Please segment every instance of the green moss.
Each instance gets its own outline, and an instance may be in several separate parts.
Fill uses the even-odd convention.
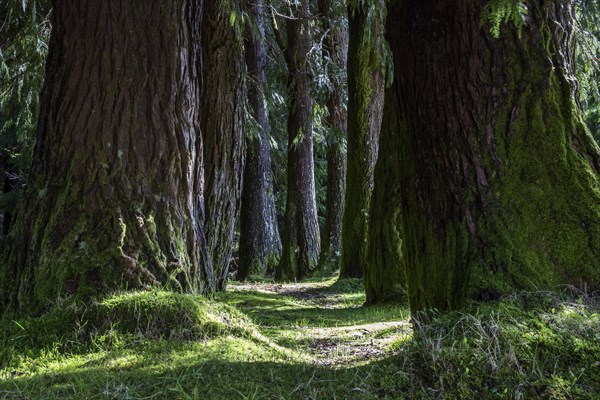
[[[407,294],[406,269],[406,259],[403,248],[405,235],[402,223],[402,208],[399,201],[390,201],[390,199],[398,199],[400,195],[400,174],[401,162],[398,155],[400,146],[399,141],[400,135],[406,135],[408,128],[406,120],[398,120],[396,95],[391,91],[386,91],[384,115],[381,132],[381,142],[386,144],[381,147],[375,171],[375,180],[370,211],[368,242],[365,251],[364,269],[365,285],[368,305],[385,302],[402,302],[406,300]]]
[[[502,160],[501,179],[495,180],[493,189],[496,200],[495,210],[491,219],[495,225],[487,225],[486,250],[482,262],[475,266],[472,294],[491,285],[504,293],[519,288],[551,288],[564,283],[580,286],[583,282],[592,287],[600,286],[600,233],[598,226],[600,219],[600,192],[598,188],[598,178],[587,159],[572,146],[576,135],[581,135],[579,113],[568,93],[565,94],[558,76],[552,71],[547,82],[532,81],[532,86],[518,98],[518,116],[511,123],[506,134],[509,110],[498,120],[496,138],[499,142],[500,156]],[[538,85],[547,85],[542,96],[534,89]]]
[[[199,340],[229,335],[240,337],[253,338],[256,333],[256,329],[249,319],[233,307],[226,304],[217,303],[200,296],[156,290],[149,291],[136,291],[114,294],[86,303],[70,299],[52,305],[48,312],[38,317],[24,317],[18,314],[7,315],[0,331],[6,338],[17,337],[16,343],[32,349],[41,349],[55,342],[68,343],[78,343],[83,346],[101,337],[111,336],[115,337],[131,335],[148,339]]]
[[[482,45],[489,53],[482,56],[481,76],[487,72],[486,82],[478,88],[481,99],[473,99],[482,108],[474,112],[478,127],[467,132],[450,131],[461,142],[458,146],[426,136],[432,133],[415,121],[422,131],[400,133],[399,149],[401,194],[388,199],[402,204],[403,256],[406,262],[410,303],[413,311],[431,308],[446,310],[462,307],[468,299],[489,299],[521,290],[552,289],[567,284],[587,290],[600,288],[600,180],[596,165],[600,152],[583,125],[581,112],[575,103],[573,86],[554,33],[547,23],[525,29],[522,40],[511,34],[504,35],[492,46]],[[416,172],[413,165],[420,160],[448,170],[448,179],[455,187],[448,187],[433,174]],[[431,154],[450,154],[454,152],[465,158],[452,161],[461,165],[455,172],[445,159],[437,161]],[[426,182],[432,189],[415,189],[415,182]],[[454,122],[468,124],[459,114]],[[422,144],[433,144],[439,148],[424,149]],[[536,15],[538,23],[549,16]],[[535,8],[534,13],[549,11]],[[410,121],[411,115],[401,115]]]
[[[72,297],[82,300],[123,288],[133,289],[137,288],[162,287],[178,291],[189,290],[205,291],[207,287],[199,274],[199,267],[191,260],[186,243],[184,228],[173,223],[169,210],[154,212],[151,208],[143,213],[144,205],[132,206],[132,211],[109,207],[97,210],[98,215],[80,212],[78,205],[72,205],[71,194],[66,192],[73,189],[62,190],[53,196],[54,202],[42,206],[65,212],[51,212],[45,224],[47,210],[36,210],[38,214],[23,219],[21,230],[27,221],[34,220],[33,227],[29,232],[35,238],[32,242],[37,250],[31,249],[26,260],[20,260],[25,266],[6,279],[20,282],[20,286],[15,285],[10,288],[2,288],[3,295],[11,301],[18,287],[18,298],[13,305],[34,314],[47,309],[49,303],[65,297]],[[2,269],[6,273],[10,273],[7,267]]]
[[[350,20],[349,27],[350,31],[349,52],[354,55],[348,59],[348,89],[349,93],[347,173],[342,232],[342,248],[340,266],[340,277],[345,278],[362,277],[364,253],[368,232],[368,220],[373,182],[373,176],[377,154],[376,150],[379,136],[381,106],[385,81],[384,42],[382,29],[385,19],[383,3],[377,2],[358,5]]]
[[[296,281],[299,277],[304,277],[303,271],[300,266],[299,256],[300,250],[298,244],[288,246],[283,250],[281,259],[279,264],[275,271],[275,279],[282,282]]]
[[[145,337],[163,338],[175,338],[189,340],[203,339],[220,335],[233,335],[250,337],[253,329],[249,320],[235,309],[226,305],[213,302],[202,297],[192,295],[161,291],[144,291],[140,292],[129,292],[111,296],[93,305],[89,313],[92,317],[96,332],[114,330],[119,332],[139,334]]]

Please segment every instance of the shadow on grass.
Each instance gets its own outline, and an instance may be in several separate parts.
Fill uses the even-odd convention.
[[[249,317],[258,325],[267,326],[300,325],[312,327],[332,327],[357,325],[378,322],[385,322],[409,319],[409,311],[407,305],[399,305],[361,306],[362,301],[350,299],[341,306],[337,305],[333,308],[321,305],[316,301],[300,301],[296,298],[286,294],[269,293],[250,291],[227,292],[218,296],[217,300],[237,307]],[[315,289],[313,293],[322,293],[324,289]]]
[[[18,377],[0,383],[0,398],[71,399],[91,399],[95,398],[128,399],[153,398],[160,399],[366,399],[398,398],[401,392],[406,392],[407,378],[403,379],[392,362],[380,362],[353,368],[330,368],[311,365],[269,361],[246,362],[196,359],[192,358],[176,366],[145,364],[143,360],[123,368],[110,369],[102,365],[105,360],[94,361],[94,366],[82,366],[59,372],[42,373],[27,377]],[[393,369],[395,377],[394,382],[388,381]]]
[[[307,350],[300,347],[290,354],[268,345],[261,339],[234,336],[230,334],[203,341],[175,341],[125,337],[115,343],[92,342],[86,354],[64,353],[51,346],[32,359],[16,352],[11,363],[0,367],[0,399],[141,399],[335,399],[468,398],[494,399],[501,398],[596,399],[600,389],[600,313],[596,304],[586,305],[576,299],[523,295],[495,303],[475,304],[468,314],[458,312],[446,314],[432,319],[430,325],[423,326],[419,335],[391,345],[396,354],[378,362],[368,358],[363,364],[324,366],[314,359],[310,364],[301,361],[301,353]],[[234,292],[217,296],[220,301],[236,306],[256,321],[268,326],[265,331],[276,331],[277,324],[289,326],[294,322],[332,326],[352,325],[398,319],[403,307],[360,307],[356,304],[345,308],[323,309],[313,303],[273,293],[251,292]]]

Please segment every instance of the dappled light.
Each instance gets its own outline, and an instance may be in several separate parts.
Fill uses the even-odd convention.
[[[0,0],[0,392],[0,399],[180,399],[184,400],[489,399],[599,400],[600,388],[600,1],[594,0],[22,0]]]
[[[258,399],[350,398],[364,399],[395,398],[398,392],[410,397],[462,397],[472,393],[493,393],[501,397],[592,398],[599,383],[596,373],[600,351],[600,298],[569,293],[528,292],[487,304],[474,304],[465,312],[432,316],[429,324],[410,323],[406,306],[389,305],[369,307],[363,305],[365,296],[359,280],[337,287],[329,280],[298,284],[253,283],[233,284],[228,292],[219,295],[215,303],[223,318],[244,320],[244,330],[223,331],[219,336],[190,340],[174,337],[166,332],[161,336],[139,329],[120,329],[123,320],[115,320],[112,326],[81,336],[76,325],[65,327],[61,337],[49,342],[30,343],[24,338],[44,336],[37,325],[26,320],[8,321],[1,325],[3,341],[0,399],[24,396],[36,398],[91,397],[97,392],[113,398],[142,398],[149,396],[176,398],[241,398],[249,394]],[[174,295],[164,292],[109,296],[104,303],[127,302],[141,313],[152,311]],[[185,301],[177,301],[170,312],[189,312]],[[340,305],[339,297],[347,299]]]

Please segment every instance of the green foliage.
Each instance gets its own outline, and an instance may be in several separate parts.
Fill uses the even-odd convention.
[[[267,49],[269,59],[274,61],[267,63],[267,82],[266,95],[269,119],[270,131],[271,159],[272,163],[273,179],[275,194],[275,203],[278,215],[283,215],[285,211],[285,201],[287,193],[287,177],[286,173],[287,159],[287,117],[288,113],[287,96],[287,70],[281,49],[277,45],[270,29],[266,29],[267,37]]]
[[[576,74],[579,85],[579,99],[583,109],[586,122],[592,133],[596,141],[600,144],[600,30],[600,3],[596,1],[586,0],[577,0],[575,3],[576,17],[575,23],[576,47]]]
[[[285,211],[285,201],[287,192],[286,171],[288,146],[287,123],[289,100],[287,87],[288,81],[287,70],[283,50],[277,42],[275,32],[276,28],[283,34],[285,23],[285,18],[293,18],[289,13],[289,5],[286,0],[271,2],[272,14],[265,27],[268,53],[266,95],[270,126],[272,158],[275,192],[275,201],[278,215],[283,215]],[[330,79],[329,71],[333,69],[337,78],[345,81],[345,69],[340,69],[329,54],[323,50],[323,39],[325,32],[320,25],[320,21],[315,18],[311,23],[313,43],[307,61],[313,86],[312,91],[314,100],[312,132],[314,149],[314,166],[316,193],[319,221],[319,225],[323,227],[326,203],[327,147],[329,143],[340,140],[338,135],[327,125],[327,95],[333,87],[333,83]],[[339,11],[344,11],[343,2],[336,0],[332,6]],[[342,18],[335,23],[345,26],[347,22],[346,18]],[[301,132],[293,141],[292,145],[298,143],[302,138]],[[342,145],[345,146],[345,142],[342,138]]]
[[[578,81],[579,100],[584,112],[586,122],[597,142],[600,143],[600,83],[600,3],[594,0],[578,0],[574,2],[576,17],[574,21],[575,33],[576,76]],[[520,35],[526,20],[528,10],[525,1],[511,0],[490,0],[485,5],[480,17],[481,26],[488,25],[492,37],[499,38],[502,24],[511,23],[517,30]]]
[[[17,173],[21,174],[29,167],[35,142],[35,132],[39,108],[39,97],[45,74],[44,64],[47,55],[50,32],[49,8],[45,1],[7,0],[0,5],[0,15],[5,15],[0,23],[0,145],[3,163],[11,163],[16,169]]]
[[[485,5],[480,16],[480,24],[482,27],[489,24],[489,30],[493,37],[498,38],[500,35],[501,24],[512,23],[517,30],[520,36],[527,12],[527,8],[525,2],[516,0],[490,0]]]
[[[2,215],[2,230],[7,230],[10,221],[6,217],[11,215],[21,200],[21,192],[18,188],[31,163],[35,141],[35,133],[39,111],[39,97],[45,74],[44,65],[47,53],[50,33],[49,12],[44,1],[7,0],[0,3],[0,37],[0,177],[4,186],[9,181],[11,191],[0,193],[0,208]]]

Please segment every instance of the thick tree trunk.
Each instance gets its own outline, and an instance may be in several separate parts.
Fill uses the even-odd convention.
[[[245,147],[244,124],[245,112],[244,108],[245,100],[244,78],[245,68],[242,28],[242,16],[239,0],[229,0],[226,5],[219,1],[208,1],[205,5],[203,21],[203,60],[204,94],[202,105],[202,121],[201,125],[204,143],[205,173],[205,231],[209,253],[217,282],[217,290],[225,290],[233,246],[233,237],[241,196]]]
[[[202,224],[202,145],[197,124],[199,119],[200,75],[197,41],[201,1],[131,1],[69,3],[58,1],[54,2],[52,34],[33,165],[19,223],[13,233],[13,250],[1,270],[1,305],[36,312],[60,296],[76,295],[82,298],[117,289],[164,285],[178,290],[211,291],[214,287],[212,272],[207,259]]]
[[[385,13],[385,5],[383,0],[349,6],[348,111],[348,134],[347,153],[348,165],[342,235],[342,251],[340,265],[340,278],[363,277],[363,263],[367,232],[368,215],[373,184],[374,169],[377,157],[379,134],[383,109],[385,81],[385,70],[383,58],[384,44],[383,40]]]
[[[246,137],[247,151],[242,198],[240,224],[240,239],[238,279],[244,279],[254,273],[263,274],[268,271],[274,271],[281,257],[281,242],[278,229],[271,169],[269,137],[269,124],[265,96],[266,84],[266,51],[264,19],[264,0],[246,0],[246,9],[255,26],[247,25],[245,36],[245,52],[249,78],[248,91],[248,100],[254,120],[251,128]]]
[[[320,249],[320,241],[316,202],[314,174],[312,133],[312,121],[313,103],[309,74],[308,57],[312,42],[310,28],[308,0],[302,0],[300,4],[292,6],[295,17],[287,21],[287,39],[286,58],[288,66],[288,91],[290,98],[290,108],[288,120],[288,168],[287,172],[288,188],[284,221],[284,229],[282,259],[276,271],[276,278],[280,280],[290,280],[301,279],[317,266]]]
[[[319,0],[319,13],[324,20],[324,29],[326,33],[323,43],[324,54],[328,59],[328,74],[332,87],[327,102],[328,116],[327,123],[330,134],[328,138],[327,159],[327,177],[326,212],[323,240],[319,262],[320,269],[327,271],[337,269],[341,253],[341,237],[344,201],[346,172],[346,161],[345,142],[347,127],[347,111],[345,106],[346,70],[348,39],[347,31],[343,26],[344,2],[336,0]]]
[[[600,233],[599,150],[582,122],[581,113],[575,103],[571,29],[573,25],[572,4],[567,1],[536,0],[529,2],[527,21],[520,38],[512,27],[503,26],[500,39],[493,39],[479,24],[482,1],[468,0],[459,2],[407,0],[390,7],[388,38],[394,57],[395,82],[393,92],[396,96],[399,127],[392,132],[398,135],[399,196],[388,201],[400,205],[404,240],[401,248],[407,267],[407,279],[411,308],[415,310],[457,308],[466,297],[488,299],[517,288],[546,288],[565,283],[598,288],[600,284]]]

